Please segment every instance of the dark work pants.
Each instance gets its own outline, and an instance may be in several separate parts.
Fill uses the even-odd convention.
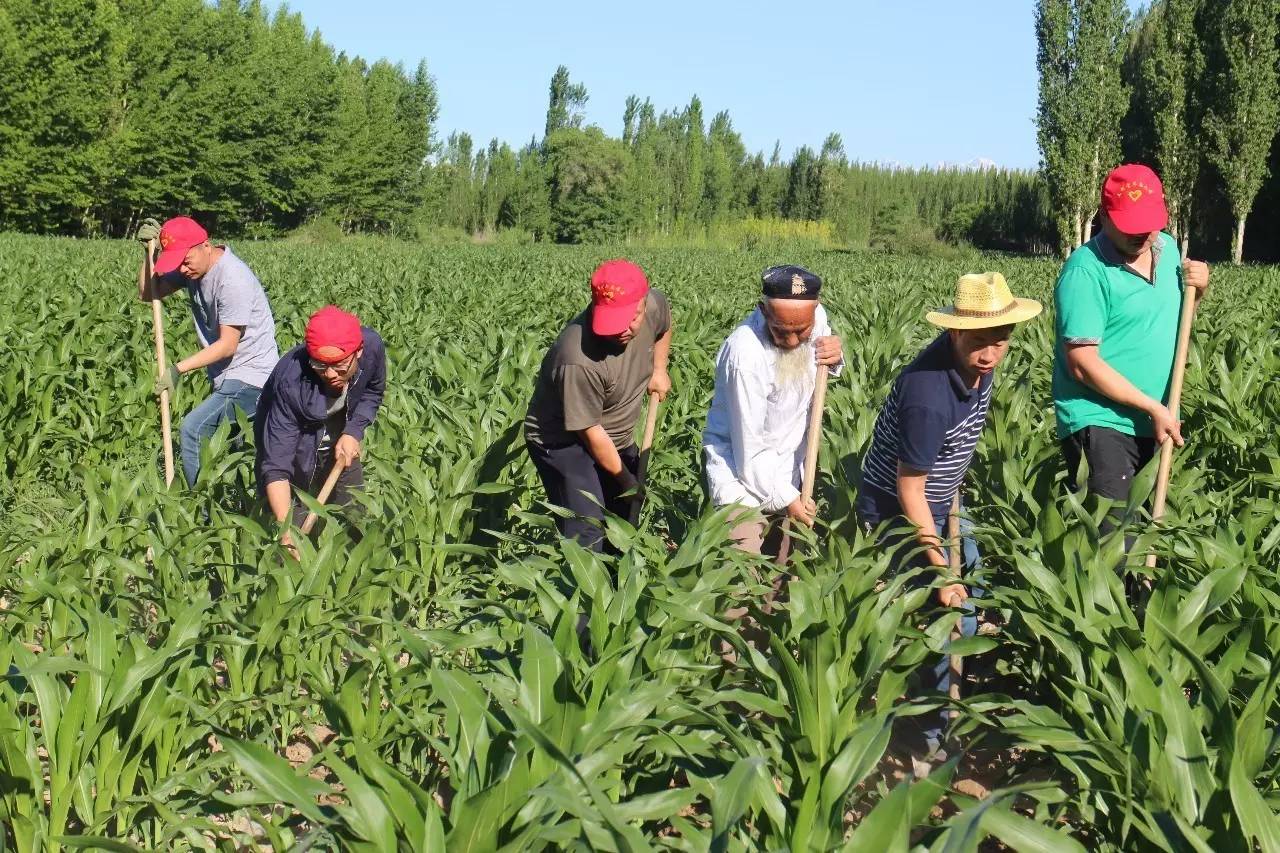
[[[1150,437],[1136,437],[1105,427],[1090,426],[1079,430],[1062,441],[1062,449],[1067,469],[1067,482],[1074,492],[1080,485],[1076,479],[1082,457],[1087,461],[1089,470],[1086,484],[1089,494],[1101,496],[1120,503],[1128,500],[1134,477],[1153,457],[1155,449],[1154,439]],[[1113,516],[1118,515],[1116,511],[1103,520],[1099,530],[1104,534],[1113,531],[1116,526]]]
[[[357,459],[352,465],[341,473],[332,492],[326,502],[325,506],[346,507],[352,502],[352,491],[363,488],[363,476],[361,460]],[[296,490],[300,489],[317,498],[333,466],[332,450],[320,454],[310,482],[304,485],[294,484]],[[295,494],[293,505],[292,523],[300,528],[308,513],[307,506]],[[322,521],[316,526],[318,530]]]
[[[618,498],[622,490],[614,477],[599,467],[582,445],[576,444],[561,448],[548,449],[527,441],[526,446],[547,494],[548,502],[575,513],[573,518],[557,519],[557,527],[564,537],[574,539],[585,548],[599,552],[604,546],[601,526],[605,511],[626,518],[630,510],[630,501]],[[623,463],[635,475],[638,471],[639,452],[635,444],[618,451]]]
[[[891,528],[882,532],[878,545],[892,553],[892,573],[932,566],[923,554],[914,532]],[[949,694],[951,682],[950,657],[944,654],[929,664],[927,672],[920,675],[921,687],[943,694]],[[980,556],[976,541],[972,535],[973,523],[963,516],[960,520],[961,568],[963,575],[971,575],[979,568]],[[962,637],[975,636],[978,627],[977,610],[985,591],[969,583],[967,587],[970,596],[961,607],[962,613],[958,626]],[[944,710],[934,715],[924,717],[922,735],[930,746],[939,745],[950,714]],[[948,536],[949,511],[932,507],[934,527],[944,539]],[[915,576],[908,584],[913,588],[930,585],[937,580],[936,571],[928,571]],[[872,517],[864,515],[863,521],[868,530],[874,529],[883,519],[879,516]],[[950,545],[944,545],[942,549],[949,557]],[[899,518],[900,525],[908,522],[903,518]]]
[[[1089,492],[1120,502],[1127,501],[1134,476],[1153,458],[1155,447],[1154,439],[1150,437],[1135,437],[1110,428],[1093,426],[1084,428],[1062,440],[1062,448],[1067,467],[1068,482],[1077,489],[1076,476],[1082,455],[1087,461],[1089,468],[1087,487]]]
[[[1086,486],[1089,494],[1104,497],[1122,504],[1128,501],[1134,477],[1152,458],[1156,449],[1153,437],[1136,437],[1106,427],[1090,426],[1077,431],[1061,442],[1067,470],[1067,483],[1074,492],[1078,490],[1077,474],[1082,457],[1087,461],[1089,470]],[[1100,534],[1106,535],[1117,528],[1124,507],[1118,506],[1111,510],[1099,525]],[[1126,596],[1131,603],[1137,601],[1140,593],[1138,579],[1125,575]],[[1135,537],[1125,536],[1125,552],[1129,553],[1135,542]]]

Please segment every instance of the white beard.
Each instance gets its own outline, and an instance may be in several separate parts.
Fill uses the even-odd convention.
[[[775,381],[778,386],[786,387],[798,385],[808,382],[810,375],[810,366],[813,356],[811,348],[806,344],[802,344],[790,350],[775,349],[777,355]]]

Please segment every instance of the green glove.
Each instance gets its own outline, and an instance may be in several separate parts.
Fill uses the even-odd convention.
[[[170,364],[156,379],[154,387],[154,393],[158,396],[163,392],[168,392],[171,396],[174,392],[181,374],[175,364]]]
[[[136,232],[135,238],[144,244],[159,239],[161,225],[155,218],[145,218],[140,224]]]

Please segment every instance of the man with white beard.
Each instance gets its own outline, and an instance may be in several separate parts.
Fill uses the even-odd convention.
[[[703,435],[704,464],[709,497],[715,506],[737,505],[743,508],[731,535],[739,549],[776,556],[782,537],[782,521],[789,517],[795,523],[812,526],[816,513],[815,502],[802,498],[800,490],[810,405],[819,366],[837,376],[843,365],[840,338],[832,334],[823,306],[818,302],[822,279],[802,267],[786,265],[769,268],[762,274],[763,298],[752,313],[731,333],[717,354],[714,395]]]

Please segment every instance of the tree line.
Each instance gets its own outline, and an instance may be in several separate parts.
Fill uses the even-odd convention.
[[[562,65],[551,79],[544,135],[517,150],[495,139],[479,149],[465,132],[450,135],[441,149],[427,215],[434,224],[473,233],[518,229],[534,237],[567,242],[593,242],[639,235],[681,235],[744,219],[822,220],[830,223],[834,236],[843,244],[873,246],[907,240],[936,240],[939,234],[995,247],[1030,250],[1049,246],[1052,235],[1044,186],[1033,173],[998,169],[898,169],[849,161],[839,134],[831,133],[818,150],[803,145],[786,161],[776,143],[770,156],[749,151],[724,110],[707,120],[701,100],[695,95],[684,108],[659,112],[649,99],[627,98],[621,138],[609,137],[600,127],[583,125],[588,92]]]
[[[1133,20],[1123,0],[1037,0],[1036,21],[1039,72],[1038,137],[1058,240],[1066,249],[1079,245],[1090,233],[1102,175],[1122,160],[1148,163],[1161,175],[1170,212],[1170,230],[1183,244],[1194,243],[1198,255],[1280,260],[1280,11],[1277,0],[1158,0]]]
[[[724,111],[707,119],[698,97],[681,109],[659,111],[649,100],[627,99],[621,139],[583,122],[588,92],[561,67],[551,79],[544,133],[518,149],[498,140],[479,146],[464,132],[437,139],[437,91],[424,63],[410,71],[386,61],[370,62],[337,51],[284,8],[272,14],[257,0],[51,0],[43,5],[0,0],[0,229],[84,236],[125,236],[142,216],[189,212],[223,235],[274,236],[317,221],[333,223],[346,232],[389,232],[408,236],[509,231],[529,239],[572,242],[695,233],[720,224],[754,219],[824,221],[834,238],[848,245],[890,245],[945,236],[1006,248],[1042,250],[1050,234],[1045,187],[1034,173],[1007,170],[895,169],[849,161],[839,136],[832,133],[820,148],[750,153]]]
[[[0,229],[83,235],[127,233],[141,216],[185,211],[208,220],[221,233],[263,235],[290,229],[323,214],[352,230],[386,230],[414,214],[422,196],[423,168],[437,111],[437,90],[423,63],[410,73],[394,64],[347,57],[307,30],[300,16],[282,10],[271,17],[260,2],[181,0],[52,0],[39,4],[0,0]]]
[[[1149,162],[1164,174],[1179,236],[1192,235],[1202,255],[1241,247],[1249,218],[1248,257],[1280,259],[1280,183],[1275,129],[1275,0],[1159,0],[1139,17],[1130,19],[1123,0],[1038,0],[1036,22],[1040,71],[1039,136],[1043,160],[1039,171],[980,168],[905,169],[858,162],[833,132],[817,147],[751,153],[724,110],[708,117],[700,98],[664,111],[635,95],[622,104],[620,137],[584,122],[588,91],[561,66],[550,80],[545,126],[522,147],[496,139],[480,145],[463,131],[439,137],[437,90],[424,62],[412,70],[384,61],[370,63],[335,50],[291,12],[268,13],[259,0],[55,0],[39,5],[0,0],[0,230],[121,237],[144,215],[185,212],[201,218],[221,235],[273,236],[321,222],[343,230],[427,237],[503,234],[525,239],[569,242],[696,236],[733,223],[816,222],[841,245],[928,250],[940,240],[1037,253],[1075,245],[1086,236],[1103,172],[1122,159]]]

